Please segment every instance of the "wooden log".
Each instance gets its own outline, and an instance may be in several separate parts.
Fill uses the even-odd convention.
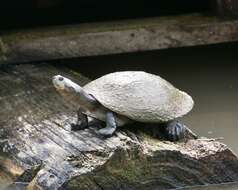
[[[238,182],[232,182],[232,183],[216,184],[208,185],[210,184],[206,185],[202,185],[190,187],[181,188],[175,189],[178,190],[236,190],[238,186]]]
[[[238,40],[238,20],[228,21],[221,20],[216,17],[205,16],[203,15],[196,14],[192,15],[171,17],[166,17],[132,20],[114,22],[96,23],[67,26],[59,26],[53,27],[32,29],[5,33],[0,36],[0,63],[18,62],[22,62],[44,60],[68,58],[84,56],[90,56],[142,51],[189,46],[191,46],[236,41]]]
[[[65,101],[55,90],[51,82],[51,77],[59,73],[72,79],[82,85],[88,82],[89,80],[73,70],[61,65],[56,66],[45,64],[34,65],[25,64],[23,65],[2,65],[0,71],[0,84],[1,88],[0,95],[0,182],[5,181],[5,186],[12,189],[18,189],[22,188],[47,190],[66,189],[72,190],[78,189],[168,189],[187,186],[238,181],[238,159],[228,147],[216,140],[200,138],[196,140],[188,137],[186,141],[175,143],[165,141],[159,127],[147,126],[136,124],[132,127],[120,128],[113,137],[104,139],[97,135],[96,131],[98,127],[93,125],[88,129],[76,132],[70,131],[70,123],[76,121],[75,112],[78,107],[74,101],[69,100]]]

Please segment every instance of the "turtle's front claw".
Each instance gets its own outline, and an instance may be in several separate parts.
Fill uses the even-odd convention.
[[[186,129],[186,126],[181,123],[180,123],[177,121],[173,121],[169,123],[168,123],[165,130],[167,135],[168,140],[172,141],[175,142],[173,141],[178,141],[184,138]]]
[[[72,123],[71,126],[71,130],[74,131],[83,130],[87,128],[88,126],[89,125],[79,124],[81,125]]]
[[[117,127],[114,115],[113,113],[109,111],[109,112],[106,113],[106,127],[99,130],[98,133],[103,136],[106,137],[111,137],[116,130]]]
[[[101,129],[98,131],[99,134],[105,137],[111,137],[115,131],[117,129],[110,127],[106,127]]]

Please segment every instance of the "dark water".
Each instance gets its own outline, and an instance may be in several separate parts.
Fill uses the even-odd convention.
[[[224,138],[223,142],[229,146],[237,155],[238,153],[238,79],[238,43],[228,43],[226,44],[188,48],[172,49],[152,52],[131,54],[110,56],[105,56],[89,58],[74,59],[69,61],[63,61],[63,63],[72,63],[71,67],[81,72],[92,79],[96,78],[107,73],[124,70],[142,70],[162,76],[177,87],[189,93],[194,98],[195,106],[191,113],[181,119],[188,126],[196,133],[200,136],[204,136],[213,138],[222,137]],[[221,190],[219,189],[231,190],[238,189],[238,184],[220,186],[210,186],[203,188],[194,188],[197,189]]]

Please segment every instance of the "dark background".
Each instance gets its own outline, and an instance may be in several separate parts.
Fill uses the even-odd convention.
[[[66,24],[70,24],[86,22],[105,21],[119,19],[133,18],[150,17],[165,15],[172,15],[196,12],[210,12],[211,8],[211,0],[156,0],[122,0],[118,1],[98,0],[24,0],[20,1],[7,0],[1,1],[0,8],[0,29],[4,29],[21,28],[46,25]]]

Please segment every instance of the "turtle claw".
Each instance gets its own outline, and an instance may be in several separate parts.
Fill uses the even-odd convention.
[[[111,137],[116,130],[117,127],[116,124],[115,118],[112,112],[107,112],[106,115],[106,127],[99,130],[98,133],[103,136],[106,137]]]
[[[71,123],[71,130],[73,131],[82,130],[88,127],[88,119],[87,114],[86,116],[83,112],[85,111],[83,109],[79,108],[77,112],[77,121],[74,125],[74,123]]]
[[[184,124],[177,122],[179,121],[173,121],[169,123],[168,123],[165,130],[166,130],[166,132],[168,140],[173,141],[173,142],[178,141],[184,138],[186,129],[185,125],[182,125]]]
[[[98,131],[99,134],[105,137],[111,137],[115,131],[116,129],[117,128],[110,127],[106,127],[101,129]]]
[[[74,131],[83,130],[87,128],[88,126],[89,125],[82,124],[78,125],[80,124],[76,124],[72,123],[71,126],[71,130]]]

